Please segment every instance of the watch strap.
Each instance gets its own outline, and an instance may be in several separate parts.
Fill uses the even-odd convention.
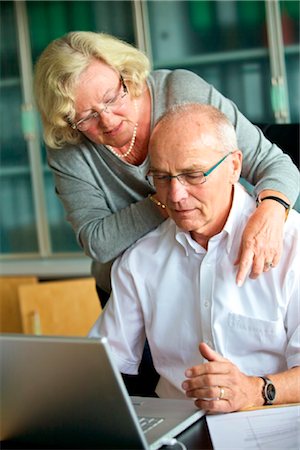
[[[268,196],[261,198],[259,196],[257,197],[256,202],[257,206],[262,202],[265,200],[271,200],[275,201],[279,203],[284,207],[286,212],[285,219],[286,221],[291,207],[292,206],[279,197],[271,195],[269,196]]]

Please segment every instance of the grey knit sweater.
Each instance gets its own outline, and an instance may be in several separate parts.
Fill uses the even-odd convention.
[[[85,251],[93,260],[92,271],[98,286],[110,292],[110,268],[113,260],[138,239],[159,225],[163,220],[155,206],[147,197],[153,190],[145,179],[149,166],[148,158],[139,166],[130,165],[113,154],[104,146],[95,144],[87,139],[78,146],[68,145],[62,149],[48,149],[48,163],[54,174],[56,191],[64,206],[68,220],[75,231],[78,241]],[[264,189],[273,189],[284,193],[293,203],[297,199],[299,188],[299,172],[288,157],[277,147],[266,140],[258,128],[254,126],[240,113],[235,105],[197,75],[185,70],[159,70],[153,72],[147,80],[151,95],[152,106],[151,129],[163,112],[174,104],[186,102],[196,102],[213,105],[225,113],[235,126],[239,147],[243,153],[243,162],[242,177],[255,186],[255,195]]]

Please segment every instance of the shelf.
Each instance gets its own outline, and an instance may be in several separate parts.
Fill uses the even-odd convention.
[[[248,61],[252,59],[263,58],[268,57],[268,48],[258,48],[256,49],[245,50],[225,52],[220,52],[205,54],[197,55],[185,58],[178,60],[167,61],[167,60],[155,63],[155,69],[160,68],[167,67],[169,68],[194,66],[208,64],[213,64],[225,62],[244,61]]]
[[[1,275],[33,275],[45,279],[52,279],[74,277],[80,277],[91,276],[91,260],[87,257],[81,255],[76,257],[76,253],[71,256],[67,257],[56,257],[45,259],[39,258],[38,256],[26,257],[16,259],[0,260],[0,271]]]
[[[163,60],[155,62],[154,65],[155,69],[164,68],[169,68],[192,67],[201,65],[225,63],[228,62],[246,62],[257,59],[267,58],[269,54],[268,48],[256,48],[254,49],[244,50],[225,52],[219,52],[192,56],[178,60]],[[296,54],[300,51],[300,44],[296,44],[284,48],[287,55]]]
[[[20,81],[21,82],[19,77],[13,77],[9,78],[5,78],[0,80],[0,88],[4,88],[17,86],[20,85]]]
[[[14,166],[2,166],[1,169],[0,173],[1,177],[12,177],[18,175],[30,175],[30,167],[28,166],[23,165],[18,167]],[[47,165],[43,165],[43,173],[46,174],[51,174],[51,172],[48,166]]]
[[[300,56],[300,44],[295,44],[293,45],[292,45],[284,47],[284,53],[287,55],[293,55],[299,53]]]
[[[24,166],[17,166],[19,167],[13,166],[5,166],[7,167],[2,166],[1,169],[1,177],[11,177],[19,175],[30,175],[30,170],[29,166],[22,165]]]

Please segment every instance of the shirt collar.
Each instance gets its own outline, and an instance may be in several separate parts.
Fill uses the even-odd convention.
[[[223,229],[227,233],[228,237],[226,247],[227,252],[230,253],[233,244],[236,236],[240,234],[237,233],[238,229],[245,223],[241,220],[236,219],[240,217],[245,214],[247,215],[249,208],[253,209],[253,206],[255,209],[255,200],[247,193],[245,188],[239,183],[235,183],[233,187],[234,188],[232,205],[226,222]]]
[[[206,253],[206,250],[192,238],[189,232],[186,232],[176,226],[176,237],[175,237],[178,243],[184,248],[187,257],[189,254],[189,252],[193,251],[196,253]]]

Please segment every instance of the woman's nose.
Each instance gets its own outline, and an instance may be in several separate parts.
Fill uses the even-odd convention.
[[[98,118],[98,125],[102,128],[110,128],[110,126],[113,122],[113,112],[108,109],[99,108],[97,111],[98,115],[97,120]]]

